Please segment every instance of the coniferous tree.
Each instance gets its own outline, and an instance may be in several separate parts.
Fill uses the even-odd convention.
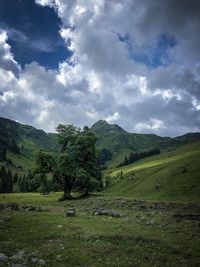
[[[7,193],[9,193],[13,192],[13,182],[12,171],[11,173],[10,168],[7,173]]]
[[[0,172],[0,193],[6,193],[7,189],[7,174],[5,166],[2,166]]]

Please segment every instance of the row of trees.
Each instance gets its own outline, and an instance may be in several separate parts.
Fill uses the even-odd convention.
[[[131,152],[128,157],[126,155],[123,162],[118,165],[118,167],[125,166],[129,164],[133,163],[141,159],[143,159],[150,156],[160,154],[160,150],[156,148],[153,149],[140,152]]]
[[[20,176],[17,172],[13,175],[10,169],[6,169],[3,165],[0,170],[0,193],[24,192],[34,192],[47,193],[51,191],[60,191],[63,189],[62,186],[57,184],[55,180],[50,177],[48,178],[46,174],[44,173],[40,173],[40,174],[35,171],[29,170],[27,174],[21,175]]]
[[[0,170],[0,193],[9,193],[13,192],[13,179],[12,172],[10,170],[6,170],[5,166],[2,166]]]

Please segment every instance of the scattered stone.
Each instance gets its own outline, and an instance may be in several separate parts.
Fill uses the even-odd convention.
[[[111,214],[112,217],[120,217],[120,214],[118,212],[112,211]]]
[[[6,261],[8,258],[5,254],[1,253],[0,254],[0,263],[2,261]]]
[[[36,263],[38,262],[38,259],[36,258],[31,258],[31,262],[35,264]]]
[[[0,203],[0,210],[8,209],[9,210],[14,210],[18,211],[22,210],[27,211],[35,211],[39,212],[44,211],[50,211],[42,207],[22,205],[23,206],[19,206],[19,204],[15,202],[12,203]]]
[[[13,210],[19,210],[19,206],[18,203],[12,202],[14,203],[9,203],[8,206],[9,207]]]
[[[36,207],[32,206],[31,206],[26,209],[29,211],[35,211],[36,209]]]
[[[174,218],[178,221],[185,220],[191,220],[194,221],[192,220],[199,221],[200,221],[200,215],[188,214],[189,215],[175,214],[174,213],[173,218]]]
[[[95,210],[94,213],[95,216],[104,215],[105,216],[109,215],[109,212],[105,210],[101,209],[103,208],[99,208]]]
[[[18,261],[19,259],[19,261],[22,260],[23,260],[23,255],[21,254],[16,254],[11,257],[9,258],[14,261]]]
[[[120,214],[118,212],[114,211],[108,212],[110,211],[105,210],[102,208],[98,208],[96,209],[95,210],[93,214],[96,216],[103,216],[101,215],[105,216],[118,217],[120,217]]]
[[[68,209],[65,215],[67,217],[74,217],[76,214],[76,209],[73,207],[72,207]]]
[[[46,263],[43,259],[39,259],[41,260],[38,260],[38,264],[41,265],[45,265]]]
[[[20,264],[12,264],[11,267],[26,267],[28,265]]]
[[[66,217],[71,217],[75,216],[75,212],[71,210],[69,210],[68,212],[67,210]]]

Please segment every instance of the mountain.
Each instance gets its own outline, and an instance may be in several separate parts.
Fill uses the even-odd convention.
[[[148,150],[154,148],[158,148],[162,150],[169,149],[173,149],[177,147],[197,141],[200,141],[200,133],[191,133],[178,137],[174,138],[166,137],[161,137],[154,134],[148,134],[130,133],[126,131],[116,124],[110,124],[103,120],[101,120],[92,125],[91,129],[96,135],[98,139],[97,143],[97,147],[100,149],[106,148],[108,150],[112,153],[112,160],[108,163],[108,167],[116,166],[123,161],[124,157],[129,155],[131,152],[135,151]]]
[[[46,133],[42,130],[37,129],[31,126],[22,124],[12,120],[4,118],[0,118],[0,161],[5,161],[5,152],[8,162],[12,162],[10,167],[14,169],[18,169],[24,171],[30,168],[34,165],[34,153],[38,148],[43,149],[48,151],[57,152],[59,149],[59,147],[56,134],[50,134]],[[20,165],[21,169],[19,167]]]
[[[129,133],[116,124],[110,124],[104,120],[100,120],[93,125],[90,129],[97,135],[97,148],[100,150],[104,149],[112,154],[112,159],[107,162],[108,167],[116,167],[119,163],[123,161],[124,157],[129,155],[130,152],[136,151],[147,150],[153,148],[158,148],[164,151],[167,150],[172,150],[183,145],[192,143],[196,141],[200,141],[200,133],[189,133],[175,138],[165,137],[161,137],[154,134],[147,134]],[[49,151],[56,152],[60,149],[57,139],[57,134],[53,133],[47,133],[42,130],[37,129],[31,126],[22,124],[12,120],[4,118],[0,118],[0,162],[5,161],[5,150],[7,153],[7,157],[13,161],[13,166],[21,165],[25,171],[26,170],[34,165],[34,151],[39,148]]]

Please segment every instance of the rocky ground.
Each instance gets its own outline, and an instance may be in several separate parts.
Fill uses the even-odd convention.
[[[76,199],[60,203],[56,201],[59,197],[53,193],[46,197],[38,194],[0,195],[0,266],[10,266],[14,267],[33,266],[136,266],[199,266],[200,262],[199,250],[200,246],[199,232],[200,228],[200,205],[196,203],[185,203],[151,202],[135,199],[113,198],[105,196],[95,195],[85,199]]]

